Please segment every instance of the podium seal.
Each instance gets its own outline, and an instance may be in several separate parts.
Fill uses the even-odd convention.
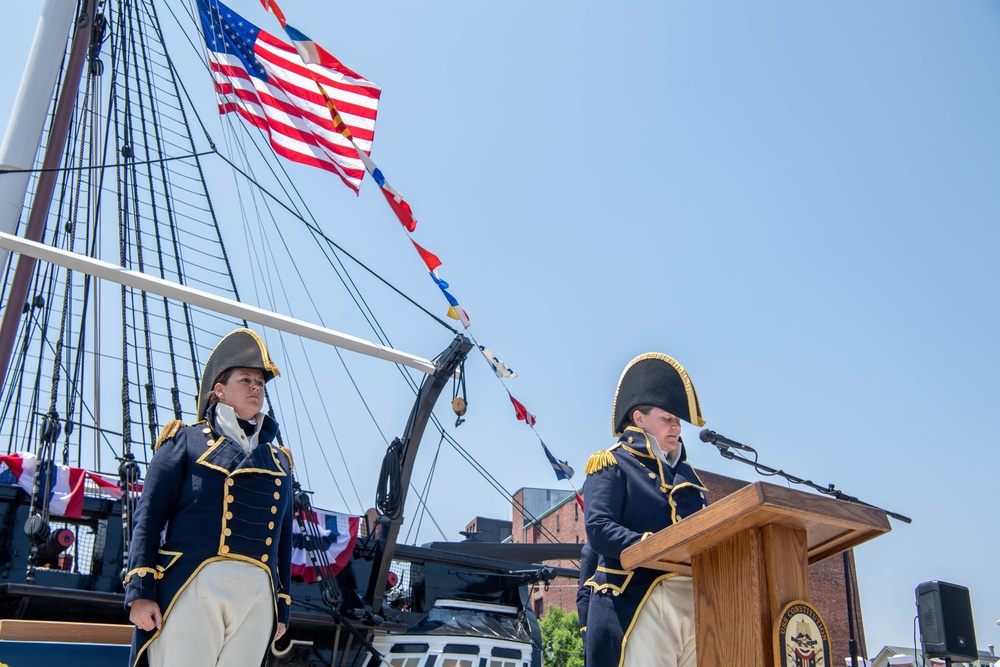
[[[829,638],[825,624],[816,609],[807,602],[796,600],[786,605],[776,621],[774,631],[775,667],[831,667],[829,642]]]

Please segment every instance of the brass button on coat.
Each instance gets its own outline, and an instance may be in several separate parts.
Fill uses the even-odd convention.
[[[230,536],[232,535],[232,531],[230,528],[226,528],[224,531],[225,536]]]
[[[267,556],[269,555],[265,554],[261,556],[261,561],[265,563],[267,562],[269,557]]]
[[[233,513],[231,512],[227,512],[225,516],[227,520],[231,520],[233,517]]]
[[[275,492],[273,495],[273,496],[275,500],[279,500],[280,498],[280,494],[279,492]]]
[[[281,479],[275,479],[275,484],[280,487],[282,484],[282,483]]]
[[[273,530],[274,528],[274,522],[269,522],[268,524],[268,528],[269,530]]]
[[[271,508],[271,512],[272,514],[276,514],[278,509],[276,506],[272,506]]]
[[[273,541],[271,537],[267,537],[265,541],[266,545],[270,546],[273,542]]]
[[[231,478],[229,478],[226,483],[228,484],[226,485],[231,487],[235,484],[235,480]]]
[[[219,550],[221,554],[225,554],[229,553],[230,549],[228,545],[222,545]]]
[[[234,502],[234,496],[232,495],[227,495],[226,500],[227,503],[231,503]]]

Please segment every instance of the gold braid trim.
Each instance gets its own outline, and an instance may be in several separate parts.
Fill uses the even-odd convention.
[[[282,445],[275,445],[287,456],[290,466],[290,473],[294,471],[294,463],[293,458],[291,452],[289,448]]]
[[[592,474],[612,465],[617,465],[617,461],[613,454],[607,450],[602,450],[592,455],[587,462],[584,472],[588,475]]]
[[[145,576],[151,573],[156,580],[162,579],[163,574],[154,568],[146,567],[139,567],[128,572],[124,580],[127,584],[133,575],[141,577]]]
[[[159,449],[163,442],[177,434],[182,427],[187,425],[180,420],[174,419],[165,424],[154,446],[154,452]]]

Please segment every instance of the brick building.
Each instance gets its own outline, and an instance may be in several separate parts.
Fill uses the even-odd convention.
[[[510,540],[516,543],[541,543],[546,542],[581,543],[586,541],[583,513],[572,491],[524,488],[514,493]],[[830,664],[840,664],[843,658],[849,656],[849,631],[847,613],[847,594],[843,556],[836,556],[809,567],[811,601],[823,618],[828,628],[833,656]],[[561,578],[553,581],[547,591],[540,587],[531,592],[536,613],[541,617],[549,606],[555,605],[574,612],[577,581]],[[697,471],[709,490],[709,502],[715,502],[745,486],[748,482],[704,471]],[[861,611],[853,553],[849,550],[848,554],[852,575],[852,598],[858,625],[855,635],[858,643],[859,655],[866,655]],[[574,568],[578,567],[578,562],[560,561],[551,564]],[[479,517],[466,528],[474,531],[477,523],[484,520]]]

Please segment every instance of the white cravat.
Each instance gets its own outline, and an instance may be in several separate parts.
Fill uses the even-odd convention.
[[[215,413],[216,419],[216,426],[227,436],[239,443],[247,454],[257,445],[259,435],[263,422],[263,413],[258,413],[255,418],[256,425],[254,433],[248,438],[238,422],[238,417],[234,410],[231,406],[218,402]]]
[[[656,439],[653,435],[647,433],[653,455],[657,457],[673,470],[679,460],[681,452],[681,447],[679,442],[677,448],[670,452],[665,452],[660,448]]]

